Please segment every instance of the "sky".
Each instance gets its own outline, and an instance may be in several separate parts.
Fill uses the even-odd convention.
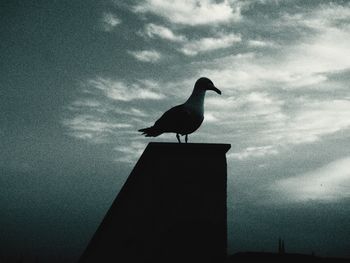
[[[286,252],[329,256],[350,257],[350,86],[350,5],[349,1],[253,0],[195,0],[65,1],[4,1],[0,5],[0,181],[0,260],[22,255],[26,258],[54,262],[74,262],[83,251],[148,142],[177,142],[174,133],[150,139],[139,136],[138,129],[150,126],[169,108],[185,101],[190,94],[196,80],[203,76],[210,78],[223,94],[207,92],[205,103],[205,120],[199,130],[189,136],[189,143],[230,143],[232,149],[227,153],[228,169],[228,224],[229,252],[246,251],[276,251],[279,237],[285,239]]]

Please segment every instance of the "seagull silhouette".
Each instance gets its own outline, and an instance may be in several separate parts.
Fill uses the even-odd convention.
[[[176,137],[179,143],[181,143],[180,134],[185,135],[185,142],[188,143],[188,134],[192,133],[198,129],[202,123],[204,119],[204,100],[205,94],[207,90],[212,90],[216,92],[221,95],[221,91],[215,87],[212,81],[208,78],[202,77],[197,80],[194,86],[193,92],[186,102],[180,105],[174,107],[165,112],[155,123],[153,126],[137,130],[147,137],[156,137],[164,133],[176,133]]]

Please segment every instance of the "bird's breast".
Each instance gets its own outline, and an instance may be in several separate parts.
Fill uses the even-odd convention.
[[[181,126],[181,130],[179,133],[183,135],[192,133],[198,129],[202,123],[204,119],[204,115],[202,111],[197,109],[193,109],[189,108],[190,109],[187,109],[188,114],[188,118],[184,119]]]

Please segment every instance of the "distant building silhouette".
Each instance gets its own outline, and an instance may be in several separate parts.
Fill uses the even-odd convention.
[[[278,252],[280,254],[284,254],[285,253],[285,249],[284,240],[283,241],[280,237],[279,239],[279,243]]]
[[[246,263],[255,262],[267,262],[269,263],[274,262],[278,263],[283,262],[289,262],[291,263],[300,262],[327,263],[332,263],[336,262],[341,263],[349,263],[350,259],[342,258],[325,258],[302,254],[292,253],[287,253],[281,254],[277,253],[259,252],[240,252],[228,257],[226,263],[235,263],[248,262]],[[282,240],[281,245],[282,247]]]

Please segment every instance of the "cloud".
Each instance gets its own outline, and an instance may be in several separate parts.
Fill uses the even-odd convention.
[[[347,48],[350,43],[350,31],[345,31],[333,28],[335,29],[327,29],[312,39],[298,45],[296,47],[290,48],[290,55],[287,57],[282,65],[288,73],[286,80],[291,87],[295,87],[312,86],[309,84],[317,84],[327,80],[327,75],[333,73],[349,69],[350,67],[350,50]]]
[[[288,146],[309,143],[314,143],[320,140],[325,136],[350,129],[350,101],[345,99],[327,99],[319,100],[308,98],[287,98],[283,99],[279,96],[266,93],[256,92],[250,92],[245,95],[242,93],[236,97],[232,97],[225,99],[211,98],[207,99],[207,108],[217,116],[220,126],[219,128],[231,136],[227,137],[233,139],[239,142],[240,147],[236,146],[237,151],[229,156],[240,160],[268,155],[273,155],[279,152]]]
[[[207,37],[196,40],[187,41],[180,50],[186,55],[191,56],[197,55],[199,53],[225,48],[232,46],[233,44],[241,41],[241,37],[238,35],[232,33],[228,34],[224,34],[222,33],[215,37]]]
[[[112,31],[115,27],[121,23],[121,21],[115,14],[109,13],[104,13],[102,18],[101,21],[102,30],[108,32]]]
[[[276,43],[275,45],[274,43],[270,41],[260,40],[249,40],[248,43],[249,46],[258,48],[269,47],[276,47]]]
[[[217,116],[218,129],[222,130],[222,133],[227,134],[227,139],[239,142],[235,147],[236,151],[228,156],[239,160],[274,155],[282,151],[289,146],[310,143],[314,143],[326,136],[350,129],[350,101],[346,99],[334,99],[328,98],[319,99],[303,97],[285,97],[279,94],[271,94],[267,92],[251,91],[239,91],[239,95],[226,98],[207,98],[206,103],[206,107],[213,115]]]
[[[147,36],[152,38],[157,37],[167,40],[177,42],[182,42],[186,40],[186,37],[182,35],[176,35],[173,31],[166,27],[161,25],[157,25],[152,23],[148,24],[147,24],[145,28],[145,32]]]
[[[113,79],[99,77],[95,79],[89,80],[87,83],[88,88],[95,90],[101,91],[107,98],[117,101],[126,101],[124,102],[135,100],[159,100],[164,98],[164,96],[159,89],[156,90],[153,82],[145,81],[137,83],[127,84],[121,81],[111,80]]]
[[[329,3],[327,4],[321,4],[318,8],[314,9],[304,12],[300,13],[292,14],[287,13],[282,16],[280,23],[285,26],[296,27],[304,27],[309,28],[320,31],[323,31],[327,28],[340,28],[347,25],[350,21],[350,4],[339,5],[335,3]]]
[[[307,88],[318,88],[316,85],[323,83],[328,79],[328,75],[338,72],[350,69],[350,50],[347,48],[350,44],[350,32],[336,29],[326,31],[300,43],[292,46],[285,46],[283,52],[277,51],[274,56],[262,56],[256,53],[248,53],[221,58],[206,65],[206,69],[203,70],[205,74],[219,80],[226,87],[230,89],[234,88],[249,89],[277,86],[284,89]],[[235,86],[231,85],[235,82]]]
[[[128,114],[140,117],[147,117],[148,115],[148,114],[141,110],[136,108],[130,108],[130,111],[125,114]]]
[[[130,163],[134,163],[136,162],[138,157],[141,156],[142,153],[145,148],[146,144],[145,142],[141,142],[136,140],[135,141],[131,141],[131,143],[127,145],[123,146],[118,146],[114,148],[114,151],[121,153],[121,157],[119,153],[120,158],[119,156],[116,161],[121,162]]]
[[[238,117],[244,115],[244,117],[256,117],[260,118],[265,115],[271,118],[278,112],[282,111],[282,108],[285,102],[280,98],[267,92],[257,91],[251,91],[249,90],[245,92],[241,92],[236,96],[229,96],[225,98],[218,97],[220,98],[211,97],[206,99],[207,106],[216,111],[224,111],[229,115],[223,115],[222,117],[227,119],[229,116],[234,117]]]
[[[161,55],[158,51],[152,50],[144,50],[142,51],[128,51],[128,53],[138,60],[144,62],[149,62],[153,63],[158,61],[160,60],[162,56]]]
[[[249,158],[263,157],[267,155],[274,155],[278,154],[278,150],[272,145],[268,145],[266,146],[262,146],[248,147],[244,149],[244,150],[240,152],[230,153],[226,156],[229,158],[233,158],[236,159],[241,160]]]
[[[106,142],[110,134],[117,133],[118,130],[132,127],[132,125],[128,123],[119,122],[108,119],[104,119],[100,117],[93,115],[89,115],[82,113],[73,117],[63,120],[63,125],[69,128],[69,134],[76,138],[88,140],[94,143],[101,143]]]
[[[178,50],[184,54],[190,56],[198,55],[196,54],[215,50],[220,49],[226,48],[232,46],[234,43],[241,42],[241,36],[237,34],[231,33],[222,33],[224,32],[217,33],[212,37],[204,37],[197,39],[190,39],[183,35],[174,33],[172,30],[164,26],[150,23],[145,26],[145,30],[144,35],[145,35],[151,38],[158,38],[166,40],[177,43],[181,46]],[[151,57],[151,54],[145,53],[135,52],[131,54],[140,60],[148,61],[148,57]],[[155,55],[157,59],[161,56]]]
[[[339,199],[350,197],[350,157],[347,157],[337,160],[317,169],[298,176],[279,180],[273,185],[272,189],[281,193],[287,198],[287,201],[299,202],[303,202],[315,200],[326,201],[335,201]]]
[[[334,22],[339,20],[331,15],[340,12],[341,21],[344,21],[345,14],[350,13],[350,6],[341,7],[334,5],[328,5],[303,13],[293,14],[293,17],[298,17],[297,22],[278,23],[284,21],[286,16],[276,19],[273,23],[277,35],[279,30],[284,32],[291,36],[295,36],[292,41],[288,39],[275,45],[273,39],[259,40],[248,40],[249,47],[268,47],[273,48],[274,53],[267,52],[263,52],[259,49],[255,52],[249,52],[249,48],[245,50],[241,50],[241,54],[233,55],[215,60],[211,63],[206,63],[202,70],[206,75],[210,75],[215,79],[219,79],[224,86],[231,89],[235,88],[248,89],[263,88],[276,86],[284,89],[307,88],[317,89],[325,86],[323,84],[328,80],[328,76],[332,74],[350,69],[350,30],[350,21],[343,23],[341,26]],[[321,21],[316,28],[312,26],[307,34],[299,35],[294,32],[305,31],[305,20],[313,20]]]
[[[280,143],[288,143],[295,144],[315,142],[323,136],[335,133],[350,128],[350,100],[325,100],[320,101],[303,99],[292,104],[295,105],[296,109],[286,122],[285,121],[281,127],[275,130],[270,130],[270,137]]]
[[[177,1],[163,0],[146,0],[134,7],[134,11],[141,13],[152,13],[162,17],[173,23],[193,26],[198,25],[202,25],[224,23],[231,21],[238,21],[241,17],[239,2],[235,1],[230,2],[226,0],[220,2],[208,0],[196,1],[198,0],[181,0]]]
[[[138,135],[137,129],[144,127],[150,123],[147,121],[150,117],[149,112],[139,105],[150,100],[159,101],[165,97],[161,90],[160,83],[150,80],[144,79],[129,83],[125,81],[102,77],[97,77],[93,79],[87,80],[81,84],[81,93],[71,104],[66,107],[67,112],[61,122],[66,129],[67,134],[73,137],[95,144],[108,144],[120,150],[113,149],[116,155],[116,161],[129,162],[135,161],[144,147],[143,138]],[[155,111],[157,111],[157,104],[155,104]]]
[[[218,120],[218,118],[211,112],[206,111],[204,114],[204,117],[206,118],[204,118],[206,122],[217,122]]]
[[[78,100],[73,102],[72,105],[72,106],[79,107],[84,107],[97,108],[101,107],[101,103],[98,101],[94,99],[81,99],[83,100]]]

